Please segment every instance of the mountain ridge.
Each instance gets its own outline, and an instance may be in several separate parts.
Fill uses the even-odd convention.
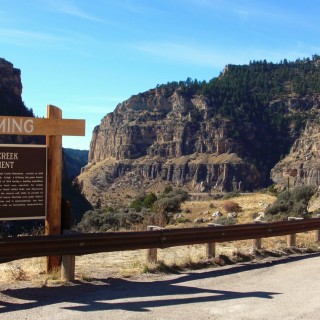
[[[290,152],[290,148],[303,132],[308,122],[311,127],[315,117],[318,117],[320,88],[319,73],[320,57],[315,55],[310,59],[299,59],[294,62],[283,61],[277,64],[260,61],[241,66],[228,65],[218,77],[206,82],[200,82],[189,78],[185,81],[172,82],[133,96],[117,106],[113,112],[106,115],[98,126],[94,129],[89,152],[89,162],[77,179],[85,195],[93,205],[97,203],[110,204],[111,191],[122,194],[121,187],[128,183],[132,190],[127,190],[127,197],[133,196],[135,189],[152,190],[148,187],[158,181],[180,186],[193,190],[210,191],[251,191],[271,185],[270,173],[273,167]],[[232,154],[236,155],[237,161],[229,161]],[[108,158],[113,163],[108,165]]]

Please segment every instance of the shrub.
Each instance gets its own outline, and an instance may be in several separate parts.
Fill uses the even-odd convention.
[[[129,208],[135,209],[135,210],[139,212],[143,209],[141,208],[151,208],[157,199],[156,195],[153,193],[149,193],[151,194],[140,194],[134,201],[133,200],[129,206]]]
[[[180,189],[174,190],[168,188],[165,193],[161,195],[157,200],[157,196],[153,193],[146,194],[141,192],[136,199],[132,201],[128,208],[119,208],[117,209],[110,207],[104,209],[98,208],[95,210],[87,211],[83,216],[81,220],[76,227],[76,229],[82,232],[101,232],[111,230],[118,230],[121,228],[131,229],[134,225],[139,225],[143,224],[144,226],[152,224],[164,226],[170,221],[173,212],[179,211],[182,202],[188,198],[188,193]]]
[[[187,192],[181,189],[175,189],[169,192],[165,193],[164,193],[159,197],[162,198],[172,198],[176,197],[182,202],[188,199],[189,196]]]
[[[167,188],[166,186],[163,192],[163,194],[167,194],[173,191],[173,188],[171,186],[167,186]]]
[[[313,186],[301,186],[294,188],[291,192],[290,190],[286,190],[278,194],[277,199],[274,204],[267,209],[266,212],[267,215],[279,215],[285,217],[290,215],[295,216],[299,216],[303,215],[307,213],[307,209],[308,203],[313,195],[316,191],[316,188]]]
[[[276,196],[278,193],[278,192],[274,184],[270,185],[267,189],[267,192],[272,195]]]
[[[174,212],[179,210],[180,208],[181,202],[179,198],[175,196],[176,197],[164,198],[158,200],[154,203],[154,207],[155,211],[160,212]]]
[[[156,195],[153,193],[149,193],[151,194],[146,195],[142,202],[142,207],[147,208],[151,208],[157,199]]]
[[[127,229],[132,227],[132,225],[142,223],[144,217],[141,213],[136,211],[133,209],[120,209],[116,211],[90,210],[86,212],[80,222],[77,224],[76,229],[81,232],[102,232],[110,230],[118,230],[121,228],[125,228]]]
[[[241,209],[240,205],[236,202],[229,200],[227,201],[225,201],[222,205],[222,207],[225,211],[230,212],[239,212]]]
[[[182,216],[176,219],[177,224],[178,223],[186,223],[191,222],[191,220],[183,216]]]
[[[314,186],[303,186],[301,187],[296,187],[296,188],[292,190],[291,195],[295,202],[303,202],[307,204],[316,191],[316,187]]]
[[[161,226],[165,226],[169,222],[171,218],[173,213],[181,209],[181,203],[187,199],[188,199],[188,193],[185,191],[180,189],[176,189],[167,193],[163,193],[158,200],[154,202],[153,209],[155,212],[155,223],[157,223]]]
[[[237,219],[235,218],[231,218],[226,216],[222,216],[218,218],[214,221],[214,222],[218,224],[225,225],[233,225],[237,223]]]

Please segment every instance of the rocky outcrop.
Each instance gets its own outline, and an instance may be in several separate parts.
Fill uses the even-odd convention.
[[[76,180],[86,198],[94,205],[114,205],[119,203],[123,197],[131,198],[142,190],[155,192],[159,190],[159,185],[166,186],[167,184],[182,187],[194,192],[223,191],[242,191],[255,188],[259,185],[260,177],[255,167],[240,158],[235,154],[223,154],[218,156],[212,155],[195,153],[190,155],[177,158],[173,158],[153,157],[147,156],[136,159],[117,160],[114,158],[109,158],[96,164],[91,163],[83,169],[82,173]],[[117,195],[116,200],[112,195]]]
[[[100,125],[94,130],[89,153],[89,162],[98,162],[110,157],[120,160],[127,159],[135,159],[145,156],[159,156],[165,158],[179,157],[194,153],[206,153],[213,154],[234,153],[241,154],[241,146],[229,137],[230,126],[228,121],[217,123],[208,117],[209,104],[204,97],[189,98],[175,91],[169,95],[168,91],[164,94],[155,89],[150,92],[133,97],[117,106],[114,112],[104,117]]]
[[[289,154],[276,165],[271,171],[271,177],[274,183],[285,186],[289,184],[291,187],[296,186],[309,185],[320,186],[320,116],[320,108],[313,110],[315,120],[310,120],[299,138],[294,143]],[[318,98],[316,102],[319,102]]]
[[[21,71],[18,69],[14,68],[12,63],[9,62],[4,59],[0,58],[0,92],[6,93],[6,96],[16,96],[21,99],[22,90],[21,75]]]
[[[133,97],[117,106],[114,112],[107,115],[102,119],[100,126],[96,127],[93,133],[89,154],[89,163],[77,180],[85,195],[93,204],[97,203],[106,204],[110,198],[110,190],[115,190],[125,186],[137,192],[142,189],[147,190],[152,185],[159,181],[179,186],[183,186],[195,191],[243,191],[256,189],[261,183],[262,178],[255,165],[243,159],[243,145],[232,138],[234,124],[227,120],[216,121],[209,116],[212,108],[206,98],[201,96],[189,97],[176,90],[167,90],[155,89]],[[255,134],[251,123],[242,123],[238,129],[248,133],[247,138],[254,142]]]
[[[26,107],[23,102],[21,96],[22,92],[21,73],[19,69],[13,67],[13,64],[9,62],[4,59],[0,58],[0,114],[3,116],[26,116],[30,117],[33,116],[33,112]],[[16,136],[2,135],[0,138],[0,143],[43,143],[43,138],[35,137],[28,137]]]

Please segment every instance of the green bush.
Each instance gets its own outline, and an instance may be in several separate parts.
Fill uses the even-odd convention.
[[[308,203],[313,195],[316,191],[316,187],[312,186],[302,186],[294,188],[293,190],[286,190],[278,194],[277,199],[273,205],[266,210],[266,214],[274,216],[275,215],[279,215],[283,218],[290,215],[295,216],[299,216],[307,214],[307,209]]]
[[[165,192],[159,197],[162,198],[172,198],[176,197],[177,198],[182,202],[188,199],[189,196],[187,192],[181,189],[174,189],[169,192]]]
[[[133,200],[129,206],[129,208],[135,209],[135,210],[139,212],[143,209],[141,208],[151,208],[157,199],[156,195],[154,193],[150,193],[146,195],[145,194],[141,195],[139,195],[134,201]]]
[[[80,222],[77,224],[76,229],[81,232],[102,232],[111,230],[114,231],[118,230],[121,228],[130,229],[133,225],[138,224],[143,222],[144,217],[141,213],[136,211],[133,209],[121,209],[113,211],[105,211],[100,209],[98,210],[91,210],[86,212]]]
[[[102,232],[110,230],[118,230],[121,228],[129,229],[136,225],[144,225],[144,226],[153,224],[161,226],[165,226],[170,221],[173,212],[179,211],[182,202],[188,198],[188,193],[180,189],[172,190],[172,188],[168,188],[159,198],[153,193],[146,194],[144,193],[139,194],[137,198],[130,203],[129,208],[119,208],[117,209],[110,207],[104,209],[98,208],[94,210],[88,211],[84,214],[81,220],[76,227],[76,230],[83,232]]]
[[[167,194],[173,191],[173,188],[171,186],[167,186],[167,188],[166,186],[163,192],[163,194]]]
[[[267,192],[271,194],[272,195],[276,196],[278,193],[278,192],[274,184],[270,185],[267,189]]]
[[[150,194],[146,195],[142,202],[142,207],[147,208],[151,208],[157,199],[156,195],[153,193],[148,193]]]
[[[188,199],[188,193],[185,191],[181,189],[176,189],[167,193],[163,193],[158,200],[154,202],[153,209],[157,212],[175,212],[179,210],[182,202],[183,202]]]
[[[228,217],[226,216],[222,216],[218,218],[213,222],[215,223],[223,225],[233,225],[237,223],[237,219],[235,218]]]

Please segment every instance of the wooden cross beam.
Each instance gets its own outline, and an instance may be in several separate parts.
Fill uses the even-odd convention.
[[[0,134],[15,135],[47,135],[45,136],[54,135],[81,136],[85,136],[85,120],[66,119],[58,118],[42,118],[22,117],[0,116]],[[49,106],[47,107],[51,108],[54,106]]]

